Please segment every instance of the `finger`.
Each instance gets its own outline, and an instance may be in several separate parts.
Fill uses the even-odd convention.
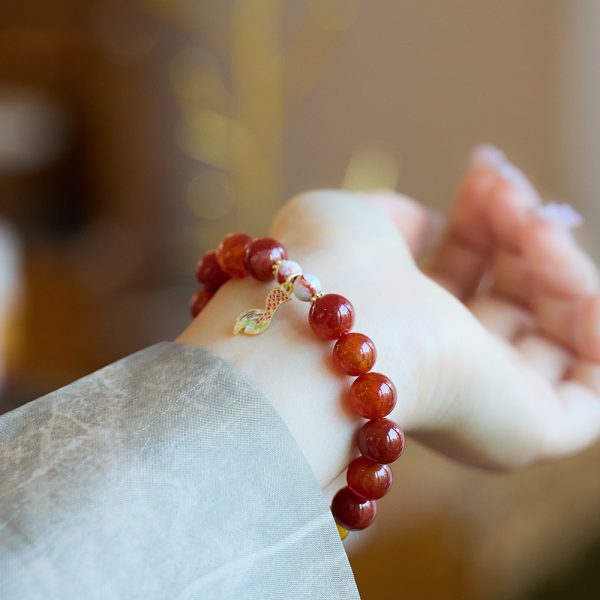
[[[583,299],[582,304],[575,323],[573,345],[578,353],[582,358],[594,361],[600,361],[600,294],[596,293]]]
[[[594,263],[576,244],[570,233],[536,218],[532,224],[525,226],[522,232],[522,244],[526,250],[523,254],[502,250],[495,254],[493,261],[493,280],[492,291],[532,308],[541,313],[540,322],[543,330],[572,346],[574,331],[573,327],[566,327],[574,324],[583,299],[591,292],[598,290],[598,277]]]
[[[598,393],[585,384],[575,380],[569,380],[558,385],[559,402],[549,412],[546,422],[546,433],[544,441],[544,454],[549,458],[564,456],[578,451],[588,446],[596,441],[600,435],[600,400]]]
[[[595,264],[577,243],[571,232],[567,229],[544,217],[543,213],[530,215],[528,222],[522,229],[520,246],[524,257],[530,266],[531,274],[536,286],[542,293],[563,298],[575,298],[598,291],[599,287],[598,275]]]
[[[522,231],[530,219],[531,212],[541,207],[541,200],[534,187],[520,170],[507,162],[499,168],[500,178],[490,191],[486,214],[496,246],[492,260],[492,291],[526,305],[531,293],[530,285],[529,264],[522,258],[521,247]]]
[[[492,269],[492,281],[491,292],[519,303],[524,306],[530,306],[532,294],[532,281],[529,266],[521,254],[513,251],[501,249],[494,254]]]
[[[600,403],[600,365],[598,362],[594,362],[583,360],[579,360],[574,365],[571,371],[569,379],[583,384],[596,394],[598,395],[598,400]]]
[[[465,246],[479,250],[489,248],[491,241],[488,221],[485,216],[490,192],[498,182],[500,178],[498,171],[494,168],[483,166],[479,166],[467,172],[459,185],[455,202],[451,214],[449,235],[450,241],[459,241]]]
[[[478,155],[479,149],[475,150],[475,167],[468,173],[460,187],[448,234],[432,262],[434,276],[450,280],[462,299],[466,299],[476,291],[487,266],[491,248],[501,246],[503,250],[515,251],[519,249],[519,233],[532,209],[540,206],[541,201],[535,189],[528,179],[498,151],[489,157],[490,150],[488,146],[482,157]]]
[[[533,308],[540,331],[565,345],[582,358],[594,361],[600,361],[600,294],[593,294],[581,298],[568,300],[549,298],[544,298],[538,303],[534,303]]]
[[[550,403],[546,423],[545,448],[545,455],[550,458],[566,455],[580,450],[595,442],[600,436],[600,363],[590,361],[578,360],[571,366],[568,379],[558,384],[558,403]]]
[[[492,244],[492,238],[485,216],[484,206],[488,192],[498,180],[498,174],[490,167],[479,166],[467,174],[459,186],[455,203],[451,216],[448,231],[429,262],[426,269],[431,276],[459,298],[464,300],[470,297],[476,290],[486,266]]]
[[[384,213],[394,224],[406,242],[413,255],[418,256],[429,250],[439,234],[443,225],[443,218],[441,213],[429,209],[407,196],[386,190],[360,192],[362,196]]]
[[[531,312],[523,307],[496,296],[487,295],[478,297],[467,304],[470,310],[488,332],[509,342],[535,329],[535,319]]]
[[[537,295],[576,298],[598,289],[598,275],[594,263],[578,245],[572,235],[562,226],[553,223],[539,216],[539,211],[535,214],[528,214],[525,222],[519,231],[516,225],[514,230],[518,232],[518,244],[523,248],[522,252],[502,249],[495,254],[493,262],[493,290],[524,304],[530,304],[535,288]],[[549,208],[557,205],[545,205]]]
[[[600,360],[600,284],[595,264],[579,245],[566,226],[546,217],[543,213],[531,215],[527,225],[523,228],[521,246],[530,281],[532,307],[538,316],[540,330],[565,344],[583,357],[595,360]]]
[[[570,452],[578,450],[597,440],[600,435],[600,363],[581,360],[575,363],[568,379],[558,387],[564,413],[563,426],[564,431],[560,435],[561,426],[558,422],[556,435],[561,438],[566,447],[562,448],[563,452]],[[556,444],[556,449],[561,450],[560,444]]]
[[[544,379],[552,384],[556,384],[561,381],[572,366],[574,361],[573,356],[565,347],[539,335],[531,334],[526,334],[517,339],[514,344],[516,350],[519,351],[524,362]]]
[[[541,206],[541,200],[534,187],[521,172],[514,165],[506,163],[498,171],[500,177],[490,190],[488,196],[488,201],[485,207],[485,218],[496,243],[507,249],[514,251],[520,250],[521,231],[529,219],[531,211]]]
[[[533,312],[535,312],[540,332],[562,343],[577,353],[576,342],[576,335],[580,328],[579,323],[584,305],[584,298],[567,300],[552,298],[553,297],[542,296],[540,300],[533,298],[531,303]]]

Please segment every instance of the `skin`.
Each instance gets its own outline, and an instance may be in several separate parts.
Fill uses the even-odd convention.
[[[341,293],[355,305],[357,318],[354,330],[369,334],[379,350],[375,370],[387,374],[398,387],[398,403],[391,416],[411,437],[461,462],[489,469],[511,469],[573,453],[595,442],[600,435],[600,288],[596,268],[567,229],[541,218],[535,211],[542,203],[530,183],[507,175],[501,164],[478,163],[468,171],[459,187],[446,232],[425,267],[419,269],[413,256],[426,246],[432,227],[430,212],[410,199],[390,192],[355,194],[328,190],[305,193],[289,201],[276,215],[270,234],[285,245],[291,258],[319,277],[325,292]],[[352,435],[363,420],[348,411],[344,398],[352,379],[335,371],[331,357],[332,344],[316,338],[307,324],[308,304],[294,300],[280,308],[267,332],[257,336],[232,336],[234,318],[248,308],[261,307],[272,285],[246,279],[228,281],[177,341],[206,347],[237,367],[265,394],[288,426],[322,486],[326,487],[357,454]]]

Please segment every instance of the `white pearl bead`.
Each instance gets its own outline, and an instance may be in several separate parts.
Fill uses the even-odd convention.
[[[276,274],[277,281],[281,283],[285,282],[290,276],[302,273],[302,269],[300,265],[296,262],[291,260],[284,260],[278,268]]]
[[[313,296],[321,290],[321,285],[317,277],[311,274],[304,274],[296,279],[294,282],[294,287],[293,291],[296,297],[302,301],[310,301]]]

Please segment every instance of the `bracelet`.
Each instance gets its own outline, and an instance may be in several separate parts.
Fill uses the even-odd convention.
[[[357,431],[357,444],[362,456],[353,460],[347,468],[347,486],[337,492],[331,503],[331,510],[343,540],[350,530],[362,530],[374,522],[377,512],[377,501],[388,493],[392,484],[392,472],[389,465],[403,453],[405,442],[404,433],[397,424],[386,418],[396,405],[397,393],[394,384],[387,376],[372,371],[377,355],[376,347],[371,339],[364,334],[351,331],[355,321],[354,306],[345,298],[337,294],[323,294],[319,280],[313,275],[303,273],[299,264],[287,258],[287,251],[278,241],[268,238],[255,239],[244,233],[233,233],[226,236],[215,250],[208,251],[200,258],[196,270],[196,279],[202,286],[191,299],[190,310],[193,317],[197,316],[219,287],[231,278],[242,278],[249,275],[261,281],[276,280],[278,284],[267,296],[264,309],[251,309],[239,315],[234,323],[234,334],[257,335],[266,330],[277,309],[294,296],[311,304],[308,316],[309,323],[316,336],[329,341],[336,340],[333,350],[334,364],[345,374],[356,377],[350,388],[349,401],[354,411],[367,420]]]

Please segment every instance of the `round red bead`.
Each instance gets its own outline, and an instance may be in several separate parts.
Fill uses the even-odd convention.
[[[333,358],[335,363],[340,370],[349,375],[356,376],[370,371],[375,363],[377,354],[375,346],[371,339],[365,335],[360,333],[344,333],[338,340],[333,349]]]
[[[354,307],[347,299],[340,295],[336,294],[326,294],[313,302],[309,312],[309,322],[315,334],[323,339],[330,340],[337,339],[345,332],[351,329],[354,323],[355,317]]]
[[[230,276],[222,270],[218,263],[216,256],[216,252],[213,250],[205,252],[198,262],[196,269],[196,276],[197,280],[200,284],[204,285],[207,290],[215,291],[223,285],[226,281],[230,279]]]
[[[369,421],[359,429],[357,437],[358,446],[363,456],[368,459],[378,463],[385,464],[395,461],[402,453],[404,449],[405,441],[404,433],[397,424],[390,420],[383,418]]]
[[[191,297],[189,305],[190,312],[194,319],[201,311],[210,300],[214,294],[208,290],[203,289],[198,291]]]
[[[391,488],[392,482],[392,469],[386,464],[379,464],[363,457],[359,457],[352,461],[349,466],[347,472],[347,477],[348,487],[357,495],[363,498],[372,500],[381,498],[387,494]]]
[[[219,266],[225,273],[234,278],[242,278],[246,276],[247,272],[245,264],[246,251],[252,241],[252,237],[246,234],[240,233],[231,233],[224,238],[216,249],[216,256]]]
[[[379,373],[371,372],[360,375],[353,383],[350,389],[350,402],[353,409],[357,414],[369,419],[376,419],[388,415],[393,409],[396,403],[397,396],[396,389],[392,381],[387,377]]]
[[[367,500],[356,495],[350,488],[344,487],[337,492],[332,501],[331,510],[335,520],[340,525],[346,529],[351,530],[360,530],[369,526],[375,518],[377,513],[377,503],[373,500]]]
[[[280,243],[273,239],[269,238],[261,238],[252,242],[247,249],[245,261],[246,268],[249,274],[260,281],[267,281],[273,278],[273,267],[276,262],[287,258],[287,253],[284,247]]]

